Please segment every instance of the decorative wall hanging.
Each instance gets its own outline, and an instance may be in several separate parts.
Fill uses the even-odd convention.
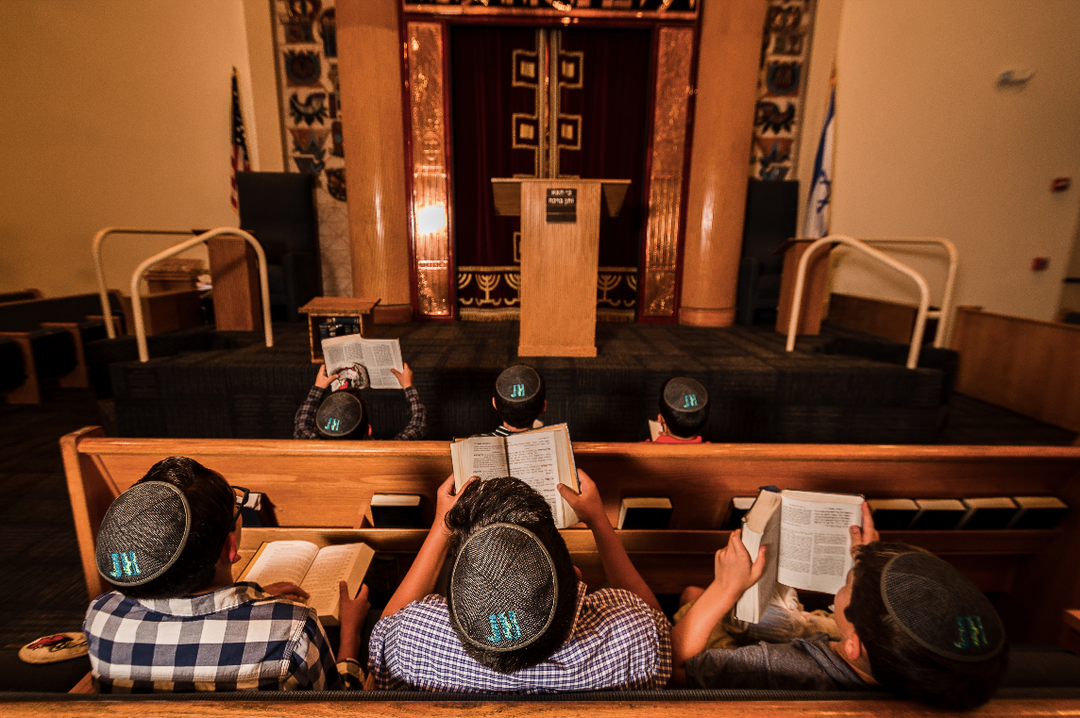
[[[351,247],[348,232],[345,167],[337,68],[337,48],[334,0],[274,0],[273,13],[277,60],[279,64],[279,102],[282,109],[282,125],[287,132],[286,171],[318,174],[316,200],[318,213],[323,292],[327,296],[352,296]]]
[[[814,10],[814,0],[770,0],[763,40],[750,176],[762,180],[782,180],[794,174],[797,155],[797,144],[802,114],[805,80]]]

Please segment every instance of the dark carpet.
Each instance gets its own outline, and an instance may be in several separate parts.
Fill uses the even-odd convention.
[[[596,358],[525,358],[546,378],[548,407],[545,423],[567,422],[574,441],[634,441],[646,438],[647,418],[655,418],[660,387],[678,373],[696,378],[709,390],[712,409],[703,437],[714,442],[848,443],[934,443],[942,421],[951,374],[932,364],[933,350],[915,372],[897,364],[831,351],[839,336],[800,337],[796,353],[784,352],[784,337],[770,330],[740,327],[718,329],[670,325],[598,323]],[[208,348],[204,336],[189,349],[140,364],[136,361],[116,361],[109,367],[120,435],[222,438],[288,438],[292,435],[293,415],[310,388],[317,369],[310,361],[306,326],[275,324],[275,346],[264,347],[258,335],[228,337],[229,348]],[[490,403],[495,378],[502,369],[517,361],[517,322],[452,322],[376,326],[370,336],[400,338],[403,356],[415,372],[415,384],[429,412],[429,439],[445,440],[492,430],[499,422]],[[376,438],[391,438],[406,423],[406,404],[400,391],[365,392]]]

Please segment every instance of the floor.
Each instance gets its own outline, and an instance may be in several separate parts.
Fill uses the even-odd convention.
[[[0,644],[9,650],[51,632],[78,630],[87,603],[58,441],[61,436],[82,426],[102,424],[102,412],[92,390],[56,389],[39,406],[0,404],[0,577],[10,602],[0,614]],[[1076,439],[1076,433],[1031,419],[962,395],[954,395],[950,404],[950,415],[939,444],[1069,445]]]

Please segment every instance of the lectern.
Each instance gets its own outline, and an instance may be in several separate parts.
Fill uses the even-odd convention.
[[[524,356],[596,357],[595,334],[599,230],[600,215],[618,216],[631,180],[532,179],[528,178],[492,178],[496,214],[521,216],[520,327],[518,354]]]

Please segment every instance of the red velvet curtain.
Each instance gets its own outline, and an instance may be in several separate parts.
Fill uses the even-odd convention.
[[[537,176],[543,161],[536,152],[547,94],[536,86],[544,58],[538,55],[536,29],[455,25],[450,32],[452,163],[459,310],[505,311],[517,307],[516,270],[519,263],[514,235],[519,229],[519,218],[495,216],[490,181],[491,177]],[[649,125],[649,96],[652,49],[652,30],[549,30],[559,33],[560,56],[558,81],[560,85],[559,174],[591,179],[630,179],[632,183],[620,218],[602,218],[600,241],[601,288],[598,292],[598,308],[631,310],[635,307],[637,267],[644,217],[642,200]]]

